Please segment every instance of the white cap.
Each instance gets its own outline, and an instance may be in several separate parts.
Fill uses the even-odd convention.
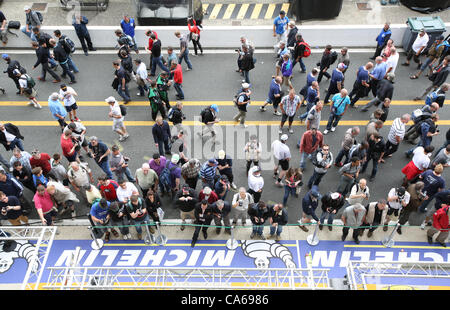
[[[107,98],[106,97],[105,102],[109,103],[112,102],[116,102],[116,101],[115,97],[111,96]]]
[[[242,88],[245,89],[249,88],[251,86],[247,83],[242,83]]]
[[[28,5],[24,6],[24,11],[30,10],[32,8]]]
[[[283,134],[280,138],[281,141],[285,141],[288,140],[288,135],[287,134]]]

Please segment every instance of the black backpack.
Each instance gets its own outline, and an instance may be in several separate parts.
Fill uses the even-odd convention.
[[[317,158],[317,154],[323,150],[320,148],[319,148],[315,150],[312,155],[312,159],[311,159],[314,166],[318,167],[322,167],[322,165],[318,162]]]
[[[126,106],[122,105],[119,105],[122,116],[126,116],[127,114],[127,110]]]
[[[334,64],[336,61],[338,57],[338,55],[336,51],[333,51],[331,54],[331,56],[330,65]]]
[[[75,52],[75,43],[69,38],[64,36],[62,39],[62,45],[64,49],[67,54],[70,54]]]
[[[200,113],[201,121],[203,123],[205,123],[206,114],[209,112],[210,107],[208,107],[204,108]]]

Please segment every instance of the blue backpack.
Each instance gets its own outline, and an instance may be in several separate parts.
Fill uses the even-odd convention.
[[[450,47],[450,43],[447,41],[443,41],[442,43],[436,46],[436,50],[437,52],[439,48],[444,45],[445,46],[443,51],[442,55],[446,55],[446,54]]]
[[[165,167],[162,171],[159,177],[160,184],[161,184],[164,190],[164,192],[170,192],[171,188],[171,172],[177,168],[177,166],[173,166],[173,167],[169,169],[168,166],[169,168],[170,161],[166,163]]]

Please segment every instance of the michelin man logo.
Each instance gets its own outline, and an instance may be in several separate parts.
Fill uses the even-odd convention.
[[[256,267],[262,269],[266,269],[270,267],[270,258],[278,258],[282,260],[287,268],[297,268],[292,255],[288,248],[273,240],[241,240],[241,244],[242,250],[244,255],[253,259]]]
[[[14,262],[15,258],[24,258],[29,264],[33,264],[32,269],[33,273],[37,271],[38,264],[38,260],[36,259],[35,250],[35,246],[31,244],[25,240],[16,240],[18,241],[13,241],[12,248],[7,252],[3,250],[3,245],[1,245],[0,254],[0,273],[4,273],[10,269]]]

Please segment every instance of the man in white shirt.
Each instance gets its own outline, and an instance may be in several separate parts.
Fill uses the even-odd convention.
[[[129,137],[129,135],[124,124],[124,117],[122,114],[122,112],[119,104],[113,96],[108,97],[104,100],[109,104],[110,108],[110,112],[109,112],[108,116],[113,119],[113,125],[112,129],[119,134],[119,141],[123,141]]]
[[[282,179],[285,175],[289,167],[289,163],[291,156],[290,150],[286,143],[288,136],[287,134],[283,134],[280,138],[280,140],[275,140],[272,144],[271,148],[275,159],[279,161],[274,168],[274,178],[277,179],[275,185],[283,186]],[[278,169],[281,165],[281,170],[278,176]]]
[[[349,198],[347,198],[349,205],[353,205],[359,203],[365,205],[366,205],[370,196],[369,190],[366,179],[360,179],[360,181],[351,188],[351,192],[350,193]]]
[[[248,177],[248,186],[249,188],[248,193],[250,193],[253,197],[254,203],[258,203],[261,197],[263,189],[264,183],[264,179],[261,175],[261,170],[258,166],[254,166],[249,170]]]
[[[395,74],[395,71],[398,63],[399,57],[399,52],[398,54],[395,47],[391,47],[390,51],[392,52],[386,61],[386,75],[391,72]]]
[[[394,215],[394,217],[398,217],[400,211],[409,204],[410,198],[410,194],[404,187],[401,187],[397,188],[393,188],[389,191],[388,196],[388,200],[387,198],[389,208],[386,216],[386,220],[383,227],[383,230],[386,231],[388,230],[388,225],[391,218],[391,215]]]
[[[60,99],[63,100],[65,108],[69,115],[71,122],[78,121],[80,121],[77,115],[76,111],[78,107],[76,103],[75,96],[77,96],[77,94],[73,88],[69,87],[64,84],[63,83],[60,87],[59,96],[60,94]]]
[[[424,29],[421,29],[411,47],[409,51],[408,52],[406,62],[401,65],[405,66],[409,66],[411,58],[413,58],[414,62],[418,64],[417,70],[418,68],[419,70],[422,64],[419,58],[421,54],[427,46],[429,40],[429,36],[426,33]]]
[[[148,76],[147,69],[145,63],[143,62],[139,59],[135,59],[134,61],[136,66],[137,66],[136,73],[136,81],[138,85],[139,93],[136,95],[140,96],[144,96],[148,89],[146,82],[149,81]]]
[[[139,191],[138,190],[134,184],[123,179],[122,179],[118,181],[119,186],[116,190],[117,197],[120,202],[122,202],[127,203],[131,196],[134,195],[139,195]]]

